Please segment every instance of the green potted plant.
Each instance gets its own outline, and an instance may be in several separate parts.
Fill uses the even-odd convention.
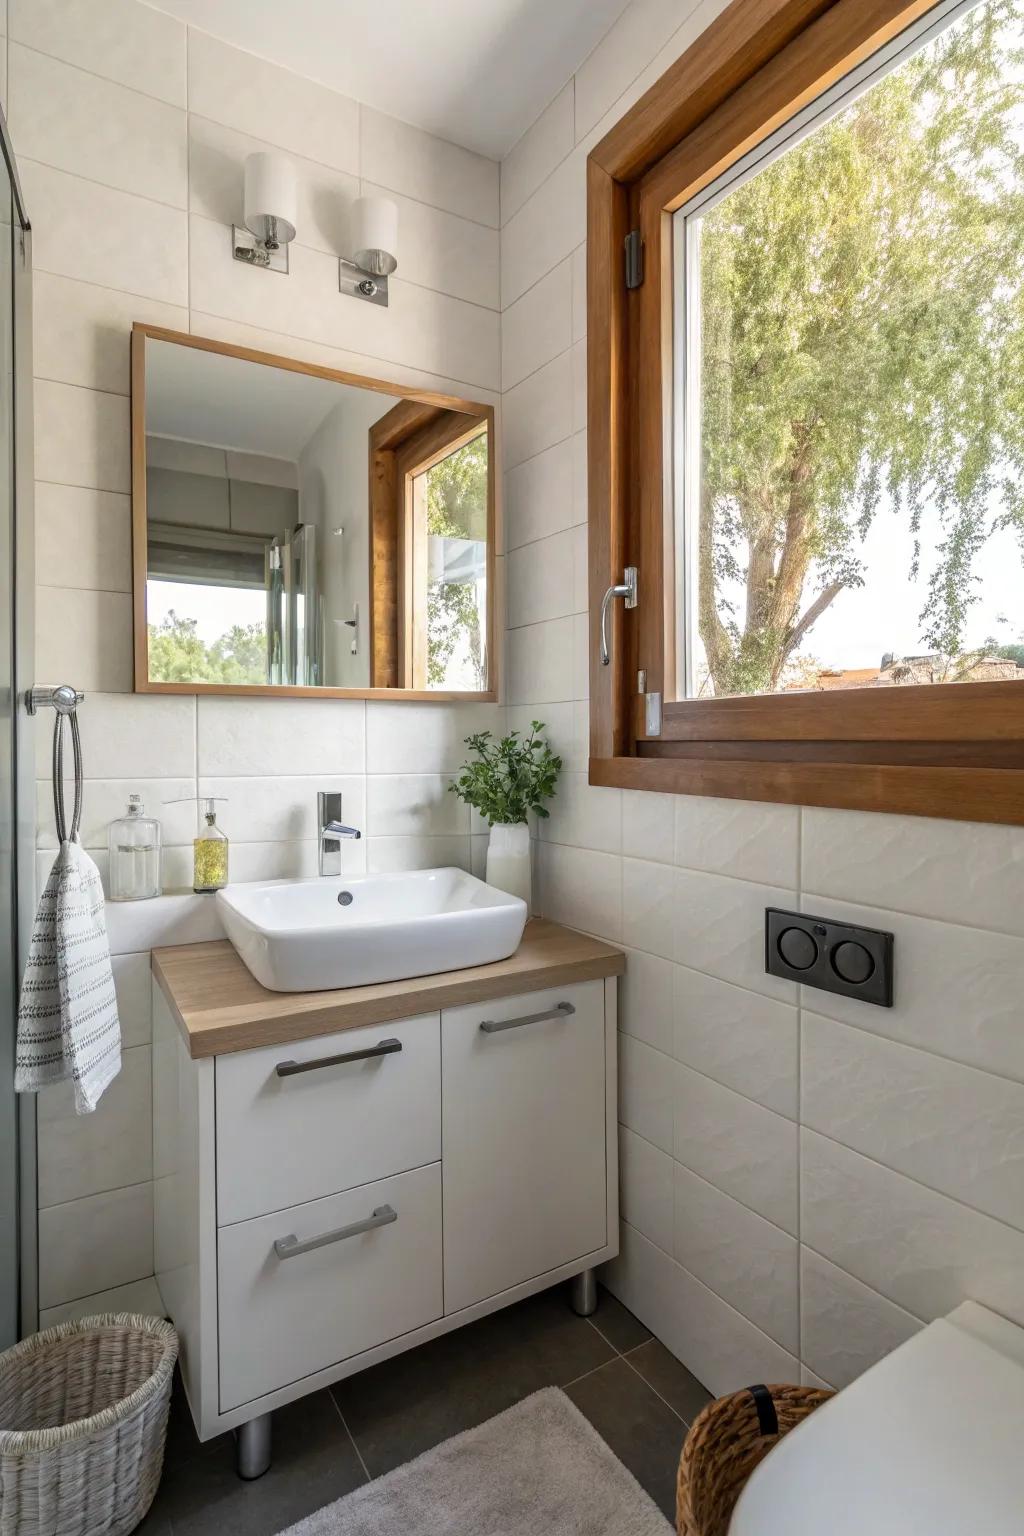
[[[544,729],[543,722],[533,721],[528,738],[513,730],[495,743],[489,730],[464,739],[476,759],[466,763],[449,788],[483,816],[490,828],[486,868],[486,883],[524,899],[529,907],[531,899],[530,811],[545,819],[549,814],[544,802],[552,797],[563,763],[539,734]]]

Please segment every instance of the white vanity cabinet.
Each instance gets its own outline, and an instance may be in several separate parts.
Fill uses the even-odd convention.
[[[450,986],[436,986],[437,1010],[396,1018],[399,983],[381,1021],[296,1039],[297,1022],[277,1043],[207,1053],[216,1039],[198,1033],[194,1011],[176,1001],[169,949],[154,961],[154,1124],[157,1279],[166,1309],[180,1332],[183,1377],[200,1438],[260,1419],[277,1406],[613,1257],[618,1247],[615,1037],[616,974],[572,981],[460,1003],[476,972],[452,973]],[[421,1005],[425,994],[416,982],[403,984]]]

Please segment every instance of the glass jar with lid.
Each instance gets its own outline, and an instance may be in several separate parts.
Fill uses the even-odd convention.
[[[141,796],[133,793],[129,798],[126,815],[110,824],[109,832],[109,898],[114,901],[141,900],[159,896],[161,886],[161,823],[155,818],[147,817]]]

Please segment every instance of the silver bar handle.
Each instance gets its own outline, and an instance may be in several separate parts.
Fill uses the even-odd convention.
[[[504,1021],[484,1020],[479,1027],[481,1031],[488,1034],[493,1034],[541,1022],[569,1017],[575,1013],[575,1007],[571,1003],[562,1001],[552,1009]]]
[[[611,586],[607,589],[602,600],[600,618],[600,656],[602,666],[610,665],[610,648],[608,634],[608,613],[611,602],[617,598],[623,597],[626,609],[634,609],[637,605],[637,567],[627,566],[624,571],[622,582]]]
[[[398,1221],[397,1212],[388,1204],[374,1209],[371,1216],[359,1221],[300,1242],[293,1233],[274,1241],[274,1249],[279,1259],[283,1260],[303,1254]]]
[[[362,1049],[303,1062],[288,1060],[278,1063],[275,1068],[276,1076],[283,1078],[301,1074],[341,1064],[385,1056],[399,1052],[403,1049],[402,1042],[394,1037],[380,1041],[377,1045]]]

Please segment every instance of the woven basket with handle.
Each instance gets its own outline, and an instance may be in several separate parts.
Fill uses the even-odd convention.
[[[173,1372],[179,1346],[173,1325],[156,1317],[111,1313],[66,1323],[32,1336],[0,1355],[0,1536],[126,1536],[141,1522],[155,1495],[161,1474]]]
[[[726,1536],[735,1505],[754,1468],[785,1434],[834,1394],[830,1391],[795,1385],[758,1385],[720,1398],[707,1404],[692,1424],[683,1447],[677,1481],[677,1536]]]

